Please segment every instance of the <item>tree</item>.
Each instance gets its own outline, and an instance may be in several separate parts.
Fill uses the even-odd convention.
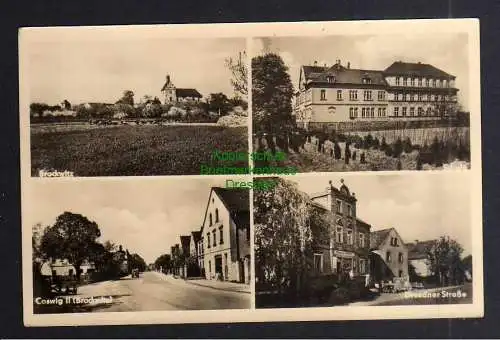
[[[225,60],[225,64],[227,68],[231,71],[232,76],[231,80],[231,84],[233,87],[235,92],[239,94],[244,97],[248,95],[248,71],[246,61],[247,56],[245,51],[239,53],[237,58],[230,57]]]
[[[292,105],[293,87],[288,72],[288,68],[280,56],[276,54],[271,53],[264,55],[252,58],[252,95],[254,132],[268,132],[272,133],[287,132],[295,126],[292,114]]]
[[[272,190],[255,192],[254,200],[255,244],[255,257],[258,264],[256,276],[259,284],[271,285],[281,293],[301,291],[304,287],[305,278],[310,271],[308,266],[307,257],[311,255],[315,240],[324,240],[324,237],[314,236],[321,234],[323,228],[328,225],[324,220],[322,215],[311,206],[307,195],[299,191],[296,184],[281,178],[272,178],[277,183]]]
[[[392,156],[396,158],[398,158],[401,154],[403,150],[403,144],[401,140],[402,139],[398,137],[398,139],[394,142],[393,147],[393,151]]]
[[[65,212],[58,216],[54,225],[47,227],[41,239],[41,251],[48,257],[54,259],[66,259],[75,267],[77,277],[80,278],[80,268],[82,263],[93,255],[90,249],[95,247],[96,241],[101,234],[97,224],[89,220],[81,214],[76,214],[69,212]]]
[[[351,157],[350,144],[349,142],[346,142],[345,147],[345,164],[349,164],[349,161]]]
[[[51,107],[47,104],[43,103],[31,103],[30,106],[30,111],[31,115],[34,115],[43,116],[43,112],[49,109]]]
[[[42,224],[38,223],[33,226],[32,235],[32,258],[34,262],[43,259],[43,254],[40,248],[41,246],[41,242],[43,230]]]
[[[231,105],[228,98],[225,94],[221,93],[211,93],[208,99],[209,110],[217,112],[219,115],[223,115],[227,114],[230,110],[231,109]]]
[[[447,236],[442,236],[428,252],[429,263],[429,267],[431,271],[436,277],[442,286],[453,283],[454,284],[460,283],[463,279],[463,275],[461,259],[461,255],[463,251],[463,247],[456,241]]]
[[[132,105],[133,107],[134,103],[134,92],[130,90],[126,90],[123,92],[123,96],[116,102],[118,103]]]
[[[137,269],[141,272],[144,272],[146,269],[147,265],[144,259],[139,255],[135,253],[131,254],[129,253],[127,257],[128,258],[129,268],[132,269]]]
[[[71,107],[71,103],[67,100],[65,100],[67,99],[63,100],[62,104],[62,108],[66,110],[70,110],[72,106]]]

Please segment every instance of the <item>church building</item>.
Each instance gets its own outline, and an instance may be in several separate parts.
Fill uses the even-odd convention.
[[[192,88],[176,88],[171,79],[170,75],[166,75],[166,81],[164,85],[161,90],[164,99],[164,103],[166,104],[179,102],[192,101],[198,102],[203,96],[196,89]]]

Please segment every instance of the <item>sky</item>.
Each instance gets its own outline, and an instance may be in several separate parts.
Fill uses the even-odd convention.
[[[44,226],[53,225],[57,217],[65,211],[82,214],[92,221],[97,223],[101,231],[101,242],[108,240],[127,249],[132,253],[137,253],[143,257],[147,263],[153,263],[158,256],[170,252],[170,247],[180,242],[179,235],[190,235],[191,231],[200,230],[211,186],[224,186],[224,179],[220,177],[198,179],[181,178],[126,180],[113,179],[95,180],[78,180],[34,181],[30,189],[30,212],[26,215],[28,226],[40,223]]]
[[[166,75],[170,74],[174,85],[180,88],[196,88],[205,98],[211,93],[222,92],[230,97],[234,94],[230,81],[231,73],[225,66],[225,58],[237,56],[239,51],[244,51],[246,47],[245,39],[224,38],[218,39],[198,39],[192,38],[178,39],[154,37],[141,39],[136,36],[127,36],[128,32],[101,31],[97,32],[90,30],[75,33],[69,29],[62,34],[48,34],[36,39],[31,39],[27,45],[27,72],[29,79],[30,102],[43,102],[53,106],[66,99],[73,104],[88,102],[102,102],[115,103],[122,95],[124,90],[133,90],[136,102],[145,95],[157,96],[161,99],[161,89],[165,82]]]
[[[464,247],[464,256],[472,252],[471,232],[471,213],[470,172],[452,172],[378,175],[374,176],[340,174],[307,176],[294,176],[292,180],[298,184],[299,189],[310,195],[316,193],[324,191],[328,186],[330,179],[334,187],[340,188],[342,178],[351,192],[355,193],[357,200],[357,217],[361,219],[372,226],[372,231],[394,227],[398,232],[405,242],[434,239],[447,235],[456,240]]]
[[[459,90],[458,96],[459,102],[467,111],[469,107],[469,94],[468,43],[467,34],[436,33],[432,35],[412,34],[405,32],[405,34],[383,35],[344,35],[321,37],[287,37],[259,38],[254,40],[253,49],[257,54],[271,52],[278,53],[287,64],[294,88],[298,89],[298,81],[301,65],[313,65],[314,61],[318,61],[318,65],[333,65],[338,58],[344,66],[350,61],[351,68],[363,69],[384,70],[396,61],[417,62],[428,63],[446,72],[456,76],[456,86]]]

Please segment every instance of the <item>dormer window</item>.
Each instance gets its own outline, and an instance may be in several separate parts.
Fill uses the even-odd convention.
[[[327,82],[330,83],[334,83],[335,81],[335,77],[331,76],[327,76]]]
[[[362,83],[365,84],[371,84],[372,82],[372,80],[368,77],[366,77],[362,79]]]

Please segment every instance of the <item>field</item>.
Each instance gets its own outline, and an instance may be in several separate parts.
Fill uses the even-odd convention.
[[[71,171],[76,176],[134,176],[157,175],[199,175],[201,164],[211,165],[212,150],[248,152],[247,127],[228,128],[213,126],[156,126],[152,125],[136,126],[111,126],[98,128],[78,125],[73,127],[63,126],[58,129],[51,127],[33,126],[31,133],[31,176],[38,176],[39,170]],[[237,164],[233,166],[246,166],[246,164]]]

